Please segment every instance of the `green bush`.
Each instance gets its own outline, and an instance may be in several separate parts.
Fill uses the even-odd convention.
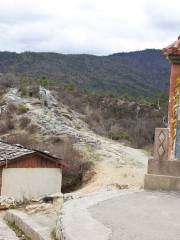
[[[23,114],[28,112],[29,110],[29,108],[24,104],[19,104],[18,109],[19,114]]]

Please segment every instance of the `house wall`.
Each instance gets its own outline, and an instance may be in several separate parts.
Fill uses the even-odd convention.
[[[5,195],[8,196],[13,197],[19,201],[24,201],[22,200],[27,199],[29,200],[33,198],[43,197],[44,196],[61,191],[62,173],[61,169],[59,168],[4,168],[2,172],[2,182],[1,195]]]

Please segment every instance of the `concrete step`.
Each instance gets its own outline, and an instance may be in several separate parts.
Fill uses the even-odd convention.
[[[154,190],[174,191],[180,191],[180,177],[164,175],[146,174],[144,180],[144,187],[145,189]]]
[[[27,215],[27,214],[17,210],[8,210],[4,218],[6,220],[14,222],[16,226],[17,226],[29,237],[33,240],[50,240],[51,238],[49,231],[49,228],[40,225]]]
[[[18,240],[18,236],[17,238],[16,235],[13,230],[10,229],[5,222],[1,219],[0,220],[0,240]]]
[[[164,161],[156,161],[153,159],[149,159],[148,164],[148,174],[164,175],[180,177],[180,160]]]

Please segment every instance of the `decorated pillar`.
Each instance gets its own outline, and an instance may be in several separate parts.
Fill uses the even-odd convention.
[[[144,188],[153,190],[180,191],[180,36],[179,39],[167,47],[163,49],[165,56],[170,60],[171,64],[170,87],[169,101],[168,120],[168,128],[158,128],[155,130],[154,153],[152,158],[148,160],[148,165],[147,174],[145,174],[144,183]]]
[[[180,158],[180,37],[177,38],[179,39],[167,47],[163,49],[163,51],[167,58],[170,60],[171,64],[170,89],[169,96],[169,100],[168,121],[169,134],[168,145],[168,160]]]

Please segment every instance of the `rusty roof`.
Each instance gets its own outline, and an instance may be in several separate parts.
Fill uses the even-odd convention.
[[[180,55],[180,35],[177,40],[165,48],[163,48],[163,53],[168,56],[169,55]]]

